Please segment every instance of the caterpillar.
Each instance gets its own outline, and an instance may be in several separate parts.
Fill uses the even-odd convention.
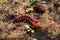
[[[18,16],[14,19],[14,22],[19,22],[21,20],[29,20],[27,21],[31,22],[32,25],[36,27],[39,27],[40,26],[40,22],[36,19],[30,15],[28,14],[22,14]]]

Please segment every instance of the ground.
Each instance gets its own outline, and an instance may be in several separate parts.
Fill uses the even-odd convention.
[[[41,27],[37,28],[35,28],[35,33],[31,34],[33,33],[27,33],[27,30],[24,25],[28,24],[28,25],[30,24],[25,21],[20,22],[16,23],[13,23],[14,17],[15,16],[16,18],[16,15],[25,14],[27,13],[25,12],[27,10],[24,10],[28,8],[26,7],[31,5],[31,2],[28,0],[0,0],[0,40],[34,40],[32,39],[37,38],[39,40],[60,40],[60,0],[36,0],[40,2],[39,3],[43,5],[44,7],[45,5],[46,11],[46,12],[42,14],[40,13],[34,12],[28,13],[29,15],[34,16],[38,21],[39,19],[40,24],[41,22]],[[29,26],[34,27],[32,25]]]

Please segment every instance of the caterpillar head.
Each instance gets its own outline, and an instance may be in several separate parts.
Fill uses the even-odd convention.
[[[39,27],[40,26],[40,22],[37,21],[32,24],[36,27]]]

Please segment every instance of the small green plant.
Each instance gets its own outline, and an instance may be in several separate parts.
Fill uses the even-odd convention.
[[[27,31],[30,32],[30,30]]]
[[[36,31],[32,30],[31,29],[31,33],[34,33]]]
[[[33,7],[29,7],[31,8],[27,8],[26,11],[26,12],[30,12],[34,11]]]
[[[32,3],[36,2],[36,0],[30,0],[31,4]]]
[[[28,30],[26,31],[33,33],[36,31],[34,30],[31,28],[30,29],[30,25],[24,25]]]
[[[29,27],[28,32],[34,33],[36,31],[34,30],[31,28],[30,29]]]

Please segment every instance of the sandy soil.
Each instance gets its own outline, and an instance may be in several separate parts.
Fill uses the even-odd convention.
[[[41,24],[41,27],[43,28],[38,28],[34,29],[36,30],[34,34],[30,33],[27,33],[26,29],[27,30],[24,26],[24,25],[29,23],[25,22],[21,21],[23,22],[13,23],[14,17],[16,15],[22,14],[26,14],[25,12],[25,8],[26,10],[27,6],[30,6],[31,2],[28,0],[0,0],[0,40],[34,40],[32,39],[37,38],[39,40],[60,40],[60,0],[36,0],[40,2],[39,3],[46,7],[46,12],[42,14],[40,13],[32,12],[29,14],[33,16],[37,19],[38,19]],[[31,25],[30,25],[30,26],[34,27]]]

